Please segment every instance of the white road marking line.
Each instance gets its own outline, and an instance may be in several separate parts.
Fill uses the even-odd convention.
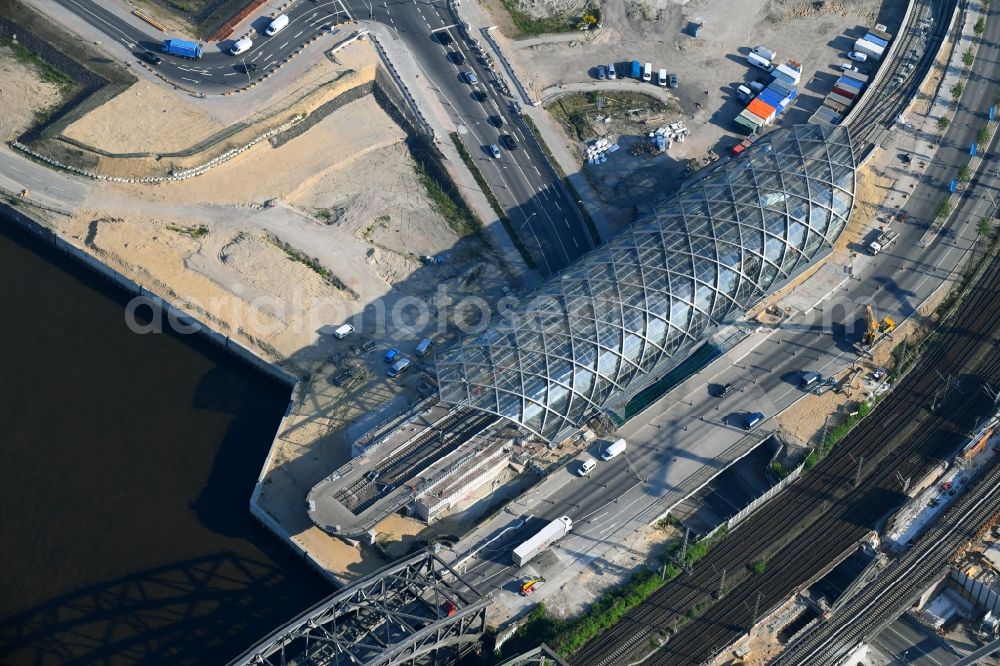
[[[579,245],[577,240],[574,236],[573,238],[573,240],[574,246],[578,249],[579,249]]]
[[[200,83],[199,82],[198,80],[186,77],[180,77],[184,80],[189,81],[196,83]]]
[[[20,173],[21,171],[20,169],[12,165],[10,165],[10,168]]]
[[[297,38],[303,34],[304,30],[300,31],[292,38]]]
[[[280,50],[284,48],[288,45],[289,42],[287,41],[277,48]]]
[[[237,72],[230,72],[232,73],[227,73],[223,75],[225,76],[233,76],[237,75]]]
[[[555,207],[561,211],[562,211],[562,209],[558,202],[558,200],[557,200],[555,201],[554,202]],[[568,220],[567,222],[567,227],[569,227]]]

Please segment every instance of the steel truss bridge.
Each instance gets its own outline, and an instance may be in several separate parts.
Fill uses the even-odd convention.
[[[270,634],[232,662],[229,666],[274,665],[300,665],[387,666],[447,663],[479,649],[486,626],[486,609],[489,601],[432,552],[425,551],[391,565],[334,594]]]

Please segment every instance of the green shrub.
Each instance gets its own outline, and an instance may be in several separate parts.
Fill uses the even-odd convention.
[[[964,84],[961,82],[957,82],[951,89],[951,93],[953,97],[957,100],[961,97],[964,91]]]
[[[974,26],[974,30],[976,34],[982,34],[985,30],[985,19],[982,17],[980,17]]]
[[[946,218],[952,212],[952,207],[949,198],[946,197],[941,200],[935,210],[935,219]]]
[[[940,129],[945,129],[950,125],[950,121],[946,116],[942,116],[937,119],[937,124]]]
[[[963,63],[969,68],[974,62],[975,56],[970,46],[963,54],[962,59]]]

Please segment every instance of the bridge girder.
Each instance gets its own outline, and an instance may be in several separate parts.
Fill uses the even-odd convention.
[[[432,552],[425,551],[391,565],[332,595],[273,632],[232,662],[231,666],[306,664],[324,664],[378,666],[407,666],[439,661],[448,653],[457,656],[476,649],[486,628],[486,609],[489,601]]]

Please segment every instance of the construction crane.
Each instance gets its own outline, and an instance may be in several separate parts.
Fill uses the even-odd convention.
[[[894,320],[887,316],[879,320],[872,305],[868,304],[866,307],[866,328],[862,336],[861,344],[866,348],[870,348],[882,334],[889,334],[896,328],[896,324]]]

